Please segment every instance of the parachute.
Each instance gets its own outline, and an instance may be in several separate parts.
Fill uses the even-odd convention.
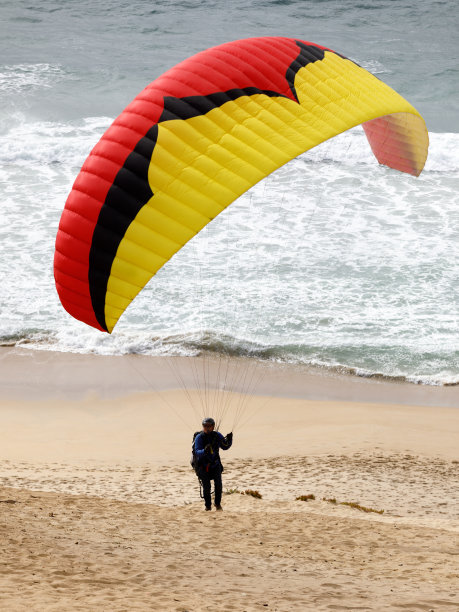
[[[173,67],[145,88],[116,119],[89,155],[76,179],[63,211],[56,240],[54,271],[56,286],[63,307],[74,317],[100,330],[111,332],[128,305],[163,265],[207,224],[248,189],[285,163],[324,141],[362,123],[372,151],[379,163],[418,176],[427,158],[428,136],[424,120],[412,105],[383,82],[349,59],[323,46],[291,38],[264,37],[234,41],[203,51]]]

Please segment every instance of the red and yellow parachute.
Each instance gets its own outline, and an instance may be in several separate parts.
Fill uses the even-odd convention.
[[[289,38],[265,37],[235,41],[206,50],[175,66],[145,88],[112,124],[87,158],[67,200],[57,234],[54,266],[56,286],[63,306],[71,315],[98,329],[111,332],[125,309],[156,272],[188,241],[232,202],[256,183],[293,158],[324,141],[362,123],[373,152],[380,164],[419,176],[427,158],[428,136],[423,118],[403,97],[354,62],[323,46]]]

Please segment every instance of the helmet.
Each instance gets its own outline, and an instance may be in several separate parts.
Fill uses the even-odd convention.
[[[203,419],[202,424],[203,426],[208,425],[216,426],[215,425],[215,421],[213,418],[209,417]]]

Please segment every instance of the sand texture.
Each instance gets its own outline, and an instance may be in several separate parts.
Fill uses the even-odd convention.
[[[96,497],[2,489],[2,525],[1,599],[5,609],[16,610],[248,610],[458,610],[457,535],[448,530],[390,520],[362,518],[357,510],[325,507],[325,502],[306,502],[266,501],[236,494],[224,498],[224,513],[205,513],[196,505],[171,509],[152,504],[120,502]]]

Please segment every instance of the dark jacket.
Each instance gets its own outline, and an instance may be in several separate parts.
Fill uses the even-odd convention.
[[[208,434],[201,432],[195,437],[194,446],[195,454],[199,468],[208,471],[218,467],[222,467],[219,454],[219,449],[228,450],[231,446],[233,441],[229,441],[219,432],[214,431]],[[206,452],[205,448],[207,445],[211,445],[211,452]]]

